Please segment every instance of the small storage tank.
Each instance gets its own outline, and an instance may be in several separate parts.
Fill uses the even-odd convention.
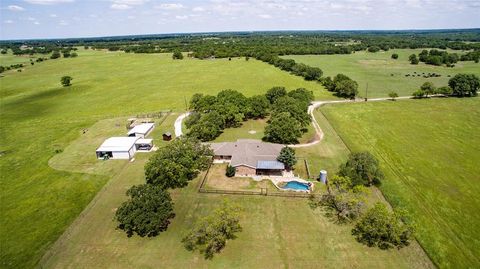
[[[325,170],[321,170],[320,173],[320,181],[325,184],[326,184],[327,180],[327,171]]]

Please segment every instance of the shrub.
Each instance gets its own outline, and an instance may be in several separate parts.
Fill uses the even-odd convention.
[[[391,58],[394,59],[398,59],[398,57],[399,57],[397,53],[395,53],[391,55]]]
[[[226,175],[227,177],[231,177],[235,176],[236,171],[235,167],[234,167],[230,165],[229,164],[226,168]]]

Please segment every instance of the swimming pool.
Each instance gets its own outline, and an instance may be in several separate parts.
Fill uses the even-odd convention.
[[[290,181],[286,183],[287,184],[283,186],[282,189],[288,190],[303,191],[309,191],[309,185],[306,183],[304,183],[296,181]]]

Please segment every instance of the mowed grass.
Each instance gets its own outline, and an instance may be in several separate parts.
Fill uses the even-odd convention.
[[[311,210],[306,199],[256,196],[248,196],[201,194],[196,191],[200,180],[194,180],[185,188],[172,191],[176,215],[166,232],[152,238],[135,236],[128,238],[124,232],[115,228],[116,224],[113,220],[115,211],[126,198],[124,193],[131,185],[144,183],[143,168],[147,155],[143,155],[133,163],[129,163],[100,191],[95,199],[67,230],[48,252],[39,264],[43,268],[229,268],[431,268],[431,264],[418,245],[414,244],[406,249],[385,251],[367,247],[355,241],[350,234],[351,225],[336,225],[326,218],[320,210]],[[226,198],[238,203],[243,209],[239,218],[244,231],[238,233],[238,238],[227,242],[225,249],[211,260],[205,260],[201,254],[189,252],[183,247],[181,240],[198,219],[211,212]]]
[[[450,68],[443,66],[439,66],[427,65],[423,63],[416,65],[411,65],[408,60],[409,55],[414,53],[418,55],[421,50],[403,49],[385,51],[383,52],[371,53],[363,51],[347,55],[294,55],[282,56],[311,66],[320,67],[323,71],[325,76],[334,76],[339,73],[342,73],[357,81],[359,85],[359,96],[365,97],[367,84],[368,82],[368,97],[387,97],[389,92],[393,91],[397,92],[400,96],[409,96],[425,82],[429,81],[438,87],[447,85],[450,78],[448,75],[452,77],[458,73],[471,73],[480,75],[480,64],[471,61],[465,62],[458,62],[454,68]],[[429,78],[424,78],[423,76],[405,77],[406,73],[412,75],[414,72],[422,74],[434,73],[441,74],[441,77]],[[396,53],[400,56],[397,60],[391,59],[392,53]],[[448,51],[457,53],[460,55],[464,53],[463,51]]]
[[[406,208],[414,217],[418,223],[418,239],[428,253],[441,268],[480,268],[480,239],[479,235],[480,219],[480,200],[477,196],[480,192],[480,98],[414,100],[328,105],[321,108],[331,123],[350,148],[355,151],[367,150],[378,157],[386,176],[381,188],[387,198],[394,206]]]
[[[0,80],[1,123],[0,130],[0,169],[1,199],[0,203],[1,267],[22,268],[34,266],[46,250],[62,233],[112,175],[101,175],[60,171],[51,168],[48,164],[57,149],[64,149],[74,140],[82,135],[82,130],[90,127],[99,120],[134,115],[138,113],[159,111],[169,109],[183,112],[187,99],[194,93],[214,94],[224,89],[236,89],[248,96],[259,94],[274,86],[285,86],[290,89],[301,87],[313,90],[317,99],[334,99],[319,83],[308,82],[259,61],[239,59],[225,60],[200,60],[188,59],[173,61],[170,54],[155,54],[141,55],[80,50],[77,58],[52,60],[26,67],[23,72],[6,72]],[[66,88],[60,86],[59,78],[64,75],[73,76],[73,86]],[[83,167],[78,167],[72,171],[80,171]]]

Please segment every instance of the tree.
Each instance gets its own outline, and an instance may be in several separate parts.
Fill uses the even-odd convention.
[[[79,55],[75,52],[71,53],[70,57],[72,57],[73,58],[78,56]]]
[[[201,115],[200,119],[194,124],[190,126],[190,130],[189,131],[188,136],[193,137],[202,141],[202,142],[211,141],[218,137],[221,133],[224,128],[225,123],[224,122],[224,118],[216,111],[211,111],[207,113],[202,115]]]
[[[308,126],[311,122],[311,118],[307,111],[308,107],[307,106],[308,104],[288,96],[278,98],[272,107],[272,114],[276,114],[284,112],[288,113],[301,124],[301,127],[304,128]]]
[[[226,175],[227,177],[231,177],[235,176],[236,171],[235,167],[234,167],[230,165],[229,164],[226,168]]]
[[[287,112],[282,112],[273,115],[269,124],[265,128],[263,140],[270,142],[284,144],[293,144],[298,143],[298,138],[301,137],[302,132],[301,130],[302,128],[300,123],[295,119]]]
[[[448,86],[442,86],[444,87],[440,87],[436,89],[435,94],[440,94],[446,96],[451,95],[453,93],[452,89]]]
[[[414,233],[414,225],[409,221],[404,212],[397,213],[389,211],[385,205],[381,203],[377,203],[371,208],[365,214],[356,224],[352,231],[352,235],[354,235],[357,241],[371,247],[376,246],[382,249],[387,249],[395,247],[399,249],[410,244],[409,242]]]
[[[321,81],[322,85],[329,91],[334,91],[335,89],[335,85],[333,81],[329,75],[328,77],[322,78]]]
[[[367,49],[368,52],[372,52],[374,53],[379,51],[380,49],[380,47],[376,46],[372,46]]]
[[[132,236],[135,233],[142,237],[147,236],[155,236],[161,232],[166,230],[170,222],[170,219],[174,217],[172,200],[168,192],[160,187],[148,184],[144,184],[131,187],[126,193],[130,198],[119,207],[115,214],[115,219],[119,222],[118,227],[126,232],[128,237]]]
[[[391,58],[396,60],[397,58],[398,60],[398,56],[399,57],[397,53],[393,53],[391,56]]]
[[[462,97],[469,96],[477,96],[477,91],[479,90],[480,86],[480,78],[473,74],[457,74],[449,80],[448,84],[451,88],[453,92],[454,95]]]
[[[358,93],[358,84],[357,82],[350,79],[348,80],[344,80],[340,81],[335,84],[335,90],[337,93],[337,95],[346,98],[355,98],[355,97]]]
[[[292,148],[287,146],[283,148],[282,149],[278,157],[277,158],[278,161],[283,163],[288,170],[291,170],[297,162],[297,160],[295,154],[295,150]]]
[[[177,59],[181,60],[183,59],[183,55],[181,51],[177,50],[173,52],[172,59],[175,59],[173,60]]]
[[[65,87],[70,86],[71,84],[71,80],[72,80],[74,79],[70,76],[63,76],[61,79],[61,84]]]
[[[311,103],[309,102],[312,102],[314,98],[313,92],[308,90],[304,88],[297,88],[297,89],[290,91],[287,95],[297,100],[302,102],[307,105]]]
[[[286,96],[287,94],[285,87],[273,87],[267,91],[265,95],[268,100],[269,100],[270,104],[272,104],[280,97]]]
[[[222,205],[211,214],[199,220],[194,227],[182,240],[183,245],[187,250],[192,251],[199,250],[199,252],[204,254],[205,259],[212,259],[215,253],[219,253],[226,245],[227,240],[232,240],[236,238],[236,233],[242,231],[239,218],[240,207],[225,200]]]
[[[428,97],[429,94],[434,94],[436,90],[436,87],[432,84],[434,83],[429,82],[425,82],[420,88],[421,91],[423,91],[425,96]]]
[[[61,57],[61,55],[59,51],[54,51],[50,57],[52,59],[56,59]]]
[[[417,54],[412,54],[409,56],[409,60],[411,64],[416,65],[420,62],[419,61],[416,55]]]
[[[257,95],[249,98],[249,102],[250,106],[248,117],[251,118],[257,119],[259,118],[263,118],[268,115],[268,110],[270,106],[269,100],[263,95]]]
[[[369,152],[357,152],[350,154],[346,163],[340,165],[339,171],[338,175],[345,177],[349,177],[354,185],[363,185],[367,186],[376,185],[380,184],[384,177],[383,173],[380,169],[378,160]]]
[[[343,223],[350,222],[358,218],[361,214],[365,205],[367,190],[364,186],[354,186],[349,178],[335,175],[327,181],[327,194],[322,195],[318,200],[311,198],[310,205],[314,208],[321,206],[325,209],[328,217],[334,217],[338,223]]]
[[[393,101],[395,101],[395,97],[396,99],[398,96],[398,95],[395,91],[392,91],[388,94],[390,98],[392,98]]]
[[[147,183],[158,186],[163,189],[172,188],[177,188],[186,186],[190,180],[194,179],[202,170],[206,170],[210,162],[210,156],[214,155],[209,147],[201,144],[198,140],[187,137],[181,137],[174,140],[164,147],[158,149],[149,159],[145,166],[145,174]]]

